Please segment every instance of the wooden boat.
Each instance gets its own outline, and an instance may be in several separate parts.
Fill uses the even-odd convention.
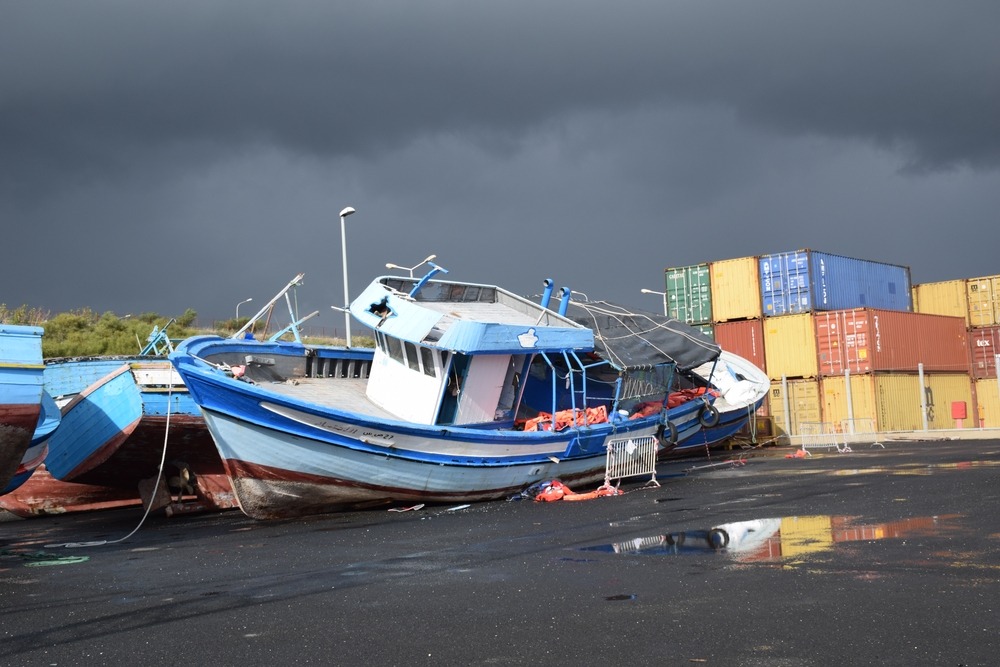
[[[48,393],[43,391],[41,403],[41,408],[34,433],[29,445],[13,478],[4,489],[0,490],[0,497],[13,493],[28,480],[45,459],[48,449],[48,439],[60,424],[61,420],[60,410]]]
[[[38,423],[43,393],[41,339],[43,331],[40,327],[0,324],[0,489],[6,489],[18,473]]]
[[[701,428],[700,419],[711,413],[711,395],[667,409],[678,350],[687,369],[713,360],[720,350],[709,341],[686,336],[693,330],[680,323],[684,337],[657,325],[623,338],[600,335],[565,316],[568,293],[558,314],[547,307],[551,288],[540,305],[492,285],[429,280],[439,267],[420,280],[387,276],[375,280],[349,308],[352,315],[375,331],[375,352],[232,340],[207,335],[186,340],[169,356],[205,418],[243,512],[254,518],[271,518],[395,502],[466,502],[501,498],[538,481],[557,477],[572,485],[603,480],[607,442],[648,438],[666,448],[685,442]],[[655,410],[630,417],[634,408],[655,403]]]
[[[31,518],[40,516],[129,507],[139,507],[142,503],[138,489],[115,488],[59,481],[51,476],[43,463],[34,470],[32,475],[18,488],[0,497],[0,508],[22,518]]]
[[[166,444],[165,481],[175,479],[177,495],[192,490],[206,509],[224,509],[236,506],[225,471],[200,412],[180,378],[166,359],[141,355],[45,360],[45,387],[61,406],[62,424],[49,441],[45,467],[54,480],[95,487],[118,489],[134,494],[142,483],[155,481]],[[74,504],[73,491],[64,491],[63,506]],[[94,494],[88,490],[86,504],[91,504]],[[169,438],[166,430],[169,411]]]

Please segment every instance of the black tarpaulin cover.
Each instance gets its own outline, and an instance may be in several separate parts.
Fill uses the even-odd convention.
[[[666,316],[617,305],[606,301],[589,302],[570,302],[566,317],[594,331],[595,352],[619,370],[642,369],[665,363],[675,363],[680,370],[687,370],[715,360],[722,349],[707,336],[691,326]]]

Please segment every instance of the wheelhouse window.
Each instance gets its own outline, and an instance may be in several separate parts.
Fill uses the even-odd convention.
[[[390,336],[385,336],[385,340],[390,358],[401,364],[405,363],[403,355],[403,351],[402,344],[400,340]]]
[[[408,365],[410,369],[419,372],[420,370],[418,353],[414,344],[407,341],[404,343]]]
[[[433,354],[430,348],[424,347],[420,347],[420,351],[424,374],[433,377],[437,377],[435,369],[434,358]]]

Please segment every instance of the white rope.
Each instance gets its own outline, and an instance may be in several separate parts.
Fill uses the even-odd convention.
[[[173,384],[168,384],[168,392],[167,396],[168,400],[164,440],[162,455],[156,481],[153,487],[153,492],[144,514],[138,525],[125,537],[115,540],[102,540],[86,542],[75,542],[52,544],[45,545],[45,548],[56,548],[60,547],[71,548],[76,548],[93,547],[123,542],[132,536],[141,528],[149,514],[153,505],[153,501],[161,479],[165,461],[169,432],[171,412],[171,401]]]

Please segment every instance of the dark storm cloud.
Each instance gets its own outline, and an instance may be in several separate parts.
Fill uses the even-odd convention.
[[[0,8],[0,293],[0,301],[59,310],[84,306],[125,312],[198,310],[203,317],[231,317],[236,302],[250,296],[259,304],[300,270],[308,273],[301,308],[324,310],[320,325],[335,323],[328,305],[340,302],[339,209],[356,206],[348,235],[352,294],[390,262],[410,265],[435,252],[457,279],[496,283],[530,295],[544,276],[599,297],[655,308],[638,287],[663,288],[663,267],[804,247],[911,265],[917,282],[995,273],[996,211],[1000,209],[1000,63],[995,48],[1000,6],[995,3],[848,2],[820,4],[699,0],[673,3],[371,2],[4,3]]]
[[[741,120],[776,132],[854,138],[899,151],[913,167],[931,169],[956,165],[993,168],[1000,163],[1000,61],[995,50],[1000,8],[995,2],[924,3],[908,0],[897,2],[801,3],[797,2],[497,3],[420,2],[318,3],[295,2],[85,3],[6,3],[0,25],[0,138],[3,181],[25,192],[50,189],[55,174],[70,181],[129,169],[153,156],[160,165],[207,158],[251,144],[272,144],[319,155],[369,154],[439,131],[466,133],[500,150],[530,128],[571,113],[674,103],[716,105],[734,111]]]

